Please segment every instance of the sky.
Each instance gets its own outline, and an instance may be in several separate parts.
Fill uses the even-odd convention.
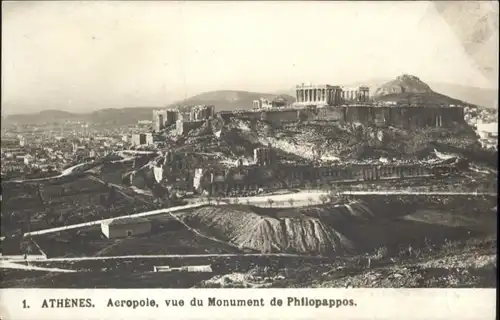
[[[2,2],[2,114],[35,112],[46,109],[56,109],[77,112],[91,111],[104,108],[118,108],[142,106],[162,106],[202,92],[217,90],[242,90],[260,92],[273,92],[287,90],[300,83],[347,84],[371,79],[392,78],[405,73],[415,75],[425,82],[441,82],[486,88],[495,86],[479,72],[448,25],[438,14],[429,16],[427,2],[281,2],[157,2],[153,1],[37,2]]]

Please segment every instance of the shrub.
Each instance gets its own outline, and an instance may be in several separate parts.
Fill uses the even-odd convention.
[[[373,254],[372,258],[376,260],[380,260],[388,257],[389,255],[389,251],[387,247],[388,246],[382,246],[377,249],[376,249],[374,254]]]

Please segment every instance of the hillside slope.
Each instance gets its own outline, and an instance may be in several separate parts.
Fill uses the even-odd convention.
[[[388,101],[403,104],[445,105],[469,105],[469,103],[456,99],[450,97],[440,93],[433,91],[429,85],[421,80],[416,76],[404,74],[396,78],[381,85],[372,95],[373,99],[377,101]]]
[[[32,124],[38,124],[58,121],[75,120],[114,125],[124,125],[133,124],[140,120],[148,120],[152,119],[152,112],[154,109],[167,108],[179,108],[184,111],[188,111],[189,107],[185,106],[208,104],[206,105],[215,105],[216,111],[239,110],[247,110],[252,108],[253,101],[261,98],[270,99],[281,97],[290,103],[295,101],[295,97],[285,94],[281,95],[275,94],[253,92],[232,90],[219,90],[199,94],[184,100],[166,106],[148,107],[112,108],[98,110],[90,113],[74,113],[56,110],[49,110],[38,113],[30,114],[15,114],[6,116],[2,120],[7,123]]]
[[[261,208],[243,205],[208,206],[197,209],[189,213],[181,214],[181,218],[189,225],[207,235],[233,244],[239,247],[264,252],[280,252],[329,255],[339,255],[351,253],[366,253],[382,246],[395,250],[401,245],[410,244],[418,246],[425,245],[425,240],[437,243],[452,239],[462,239],[481,234],[494,234],[496,230],[469,218],[467,210],[459,210],[450,214],[447,204],[450,199],[441,199],[439,203],[432,203],[427,201],[419,207],[414,204],[398,200],[398,209],[382,210],[380,206],[375,206],[358,201],[337,204],[331,203],[306,207],[282,209]],[[496,221],[495,212],[489,209],[494,202],[494,198],[478,202],[482,210],[478,214],[492,222]],[[436,211],[436,218],[431,214]],[[469,228],[476,226],[475,230]]]
[[[268,99],[273,99],[280,96],[290,103],[295,102],[295,97],[288,95],[282,95],[233,90],[220,90],[216,91],[213,91],[202,93],[181,101],[172,104],[168,107],[180,107],[192,105],[201,105],[205,104],[210,105],[216,105],[216,111],[247,110],[251,109],[253,101],[261,98]]]
[[[449,129],[435,128],[427,128],[416,130],[408,130],[392,128],[380,128],[359,124],[346,123],[334,125],[327,123],[290,123],[278,125],[271,125],[262,121],[248,121],[236,119],[232,119],[225,123],[225,134],[221,134],[216,146],[220,147],[227,143],[246,150],[238,153],[243,156],[251,154],[254,147],[260,145],[270,145],[284,153],[310,159],[315,158],[315,150],[321,150],[321,156],[325,158],[356,159],[372,159],[381,157],[416,158],[429,156],[437,145],[443,145],[450,146],[456,149],[470,149],[478,145],[476,133],[470,128],[466,126]],[[224,148],[216,150],[208,144],[201,146],[197,144],[196,149],[204,149],[204,152],[224,151]],[[197,141],[191,138],[184,141],[188,145]]]
[[[442,100],[442,96],[446,96],[450,99],[462,101],[465,104],[470,104],[485,108],[494,109],[498,109],[498,90],[489,88],[482,88],[448,83],[434,82],[429,82],[425,82],[432,91],[437,94],[436,98]],[[370,96],[373,96],[379,88],[392,81],[389,79],[374,79],[370,80],[362,81],[342,85],[340,86],[350,87],[365,86],[369,87]],[[292,89],[281,91],[279,92],[294,96],[295,94],[295,88],[290,88]]]

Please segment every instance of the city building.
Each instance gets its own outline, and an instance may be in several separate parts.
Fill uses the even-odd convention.
[[[22,148],[23,147],[27,144],[26,138],[24,136],[20,136],[19,139],[19,144]]]
[[[493,122],[491,123],[484,123],[480,120],[478,120],[476,125],[477,131],[480,137],[480,138],[484,139],[489,138],[498,138],[498,123]]]
[[[131,138],[131,135],[125,135],[127,134],[123,135],[122,134],[121,140],[126,143],[130,142]]]
[[[146,234],[151,231],[151,223],[149,220],[142,218],[121,218],[119,219],[114,219],[110,221],[106,221],[101,223],[101,230],[104,235],[109,239],[129,237],[139,235]]]
[[[146,139],[147,135],[143,133],[139,134],[133,134],[131,138],[131,142],[133,146],[143,145],[147,144],[147,140]]]
[[[447,161],[431,164],[426,163],[392,164],[358,164],[328,165],[296,164],[278,163],[274,166],[260,165],[255,165],[226,168],[219,168],[215,167],[197,170],[194,176],[194,188],[199,194],[218,195],[230,195],[246,193],[254,193],[264,189],[276,189],[300,187],[310,185],[328,185],[343,182],[391,180],[409,179],[457,174],[459,171],[467,169],[468,163],[458,159],[452,159]]]
[[[152,133],[146,133],[146,143],[144,144],[150,145],[154,144],[154,137]]]
[[[3,149],[8,149],[17,148],[20,146],[19,139],[15,138],[6,138],[2,137],[1,141],[0,139],[1,147]]]

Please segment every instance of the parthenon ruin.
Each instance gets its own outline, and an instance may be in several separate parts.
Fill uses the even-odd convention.
[[[341,88],[337,86],[323,85],[306,85],[302,84],[297,86],[296,91],[296,104],[311,104],[336,105],[340,103],[341,95]]]
[[[338,105],[349,102],[367,102],[369,98],[369,87],[345,88],[341,88],[340,86],[322,85],[309,85],[301,84],[296,87],[296,104],[303,105],[309,104],[320,105],[329,105],[331,106]]]
[[[342,98],[344,102],[367,102],[369,99],[369,88],[364,86],[359,86],[361,87],[347,88],[342,88]]]

